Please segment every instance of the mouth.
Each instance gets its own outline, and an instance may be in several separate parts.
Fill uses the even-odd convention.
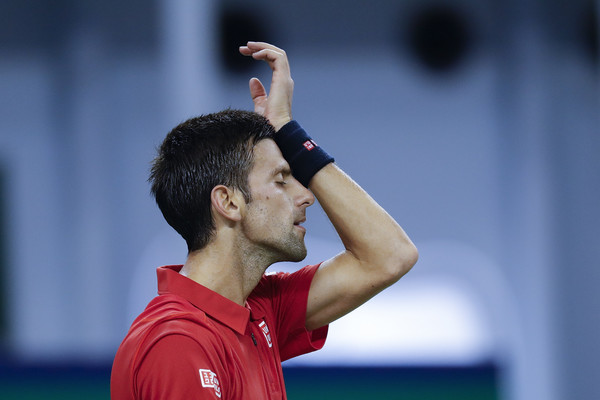
[[[294,223],[294,225],[299,226],[303,223],[306,222],[306,217],[304,217],[297,219]]]
[[[301,217],[303,218],[298,219],[295,221],[294,222],[294,226],[298,228],[303,231],[307,231],[306,230],[303,226],[300,225],[305,222],[306,222],[306,217]]]

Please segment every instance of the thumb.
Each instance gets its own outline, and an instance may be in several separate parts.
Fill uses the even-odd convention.
[[[267,96],[267,95],[266,91],[263,85],[258,78],[253,78],[249,80],[249,85],[251,97],[253,101],[254,102],[259,101],[264,99],[261,99]]]

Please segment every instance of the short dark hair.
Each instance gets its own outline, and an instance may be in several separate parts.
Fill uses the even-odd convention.
[[[228,109],[224,111],[192,118],[178,125],[168,134],[159,148],[157,157],[153,161],[150,175],[151,191],[165,219],[186,241],[189,252],[201,249],[208,244],[215,232],[215,226],[211,211],[211,190],[218,185],[223,185],[240,190],[247,202],[251,201],[247,180],[253,161],[253,149],[255,144],[262,139],[273,137],[275,131],[266,118],[254,112]]]

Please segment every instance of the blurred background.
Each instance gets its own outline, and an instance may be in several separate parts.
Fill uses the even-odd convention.
[[[83,1],[3,0],[0,4],[0,384],[1,399],[108,398],[111,361],[132,320],[155,294],[155,267],[185,260],[185,244],[167,227],[151,198],[146,180],[155,149],[172,127],[189,117],[230,107],[252,109],[246,82],[254,75],[269,83],[269,67],[238,55],[238,46],[249,40],[267,40],[287,50],[295,82],[294,115],[317,141],[404,227],[420,250],[420,262],[401,281],[364,306],[333,324],[324,350],[285,363],[289,399],[377,398],[396,399],[600,399],[598,360],[600,356],[600,247],[598,243],[600,219],[600,0],[459,0],[255,1],[177,0]],[[316,205],[308,212],[308,264],[326,259],[342,248],[324,214]],[[286,264],[272,267],[285,270],[299,267]]]

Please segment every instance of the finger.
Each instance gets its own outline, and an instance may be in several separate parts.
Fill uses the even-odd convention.
[[[286,60],[286,56],[285,53],[281,52],[271,49],[260,49],[262,50],[254,51],[250,54],[254,59],[258,60],[275,61],[278,59]]]
[[[254,106],[254,111],[261,115],[265,115],[268,97],[265,89],[263,85],[258,78],[252,78],[249,82],[250,92],[251,96]]]
[[[270,44],[262,42],[248,42],[246,46],[240,46],[239,50],[241,54],[247,56],[251,56],[257,60],[263,60],[272,63],[279,59],[284,60],[287,64],[287,56],[284,50]]]
[[[253,54],[251,53],[255,52],[248,47],[246,46],[241,46],[240,45],[239,50],[242,55],[249,56]]]
[[[263,49],[259,51],[251,54],[251,55],[255,60],[259,60],[267,62],[267,63],[274,73],[274,79],[276,76],[290,76],[290,71],[289,64],[285,53],[281,53],[271,49]]]
[[[244,55],[249,56],[255,53],[265,49],[274,51],[280,53],[285,54],[285,51],[277,47],[264,42],[248,42],[247,44],[239,47],[239,51]]]
[[[280,68],[284,72],[289,72],[289,64],[287,60],[287,56],[284,50],[265,42],[254,42],[250,41],[244,46],[240,46],[239,50],[242,55],[250,56],[257,60],[263,60],[270,64],[271,69]]]
[[[251,78],[249,82],[249,85],[251,97],[254,103],[259,98],[263,98],[267,96],[267,94],[264,86],[259,79],[255,78]]]
[[[256,42],[250,41],[243,47],[247,47],[250,50],[255,52],[263,49],[267,49],[275,51],[280,53],[284,53],[285,54],[284,50],[273,45],[265,42]]]

